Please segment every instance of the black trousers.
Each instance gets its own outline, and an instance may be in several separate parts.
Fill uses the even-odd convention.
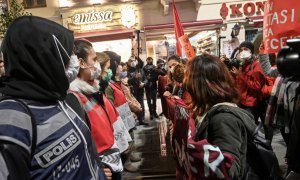
[[[156,89],[152,89],[148,88],[150,89],[146,89],[146,94],[147,102],[149,109],[150,115],[154,115],[152,114],[156,113],[156,107],[157,93],[157,89],[155,88]]]
[[[145,117],[144,101],[144,92],[139,92],[137,93],[133,93],[133,95],[137,100],[140,104],[142,108],[142,110],[138,115],[137,114],[138,118],[139,123],[144,123]]]

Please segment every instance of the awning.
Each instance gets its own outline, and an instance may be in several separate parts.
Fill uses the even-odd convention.
[[[215,20],[210,20],[200,21],[184,22],[182,24],[183,28],[194,27],[198,27],[210,25],[217,24],[223,24],[223,20],[221,19],[217,19]],[[174,24],[172,23],[168,24],[164,24],[152,25],[146,26],[145,25],[144,30],[150,30],[165,29],[174,28]]]
[[[213,20],[208,20],[198,21],[184,22],[182,23],[184,30],[185,33],[190,33],[195,31],[214,30],[220,28],[223,24],[223,20],[221,19],[217,19]],[[164,35],[165,34],[174,34],[174,24],[172,23],[168,24],[149,25],[144,27],[147,39],[149,39]]]
[[[260,22],[264,20],[264,16],[251,16],[253,17],[248,17],[251,21],[256,22]]]
[[[75,33],[74,35],[76,39],[84,38],[92,42],[106,41],[122,39],[128,39],[132,38],[133,34],[135,30],[133,29],[116,29],[114,30],[100,31],[81,33]]]
[[[263,26],[264,16],[254,16],[250,17],[247,18],[249,18],[252,23],[253,21],[253,27],[258,28],[262,28]]]

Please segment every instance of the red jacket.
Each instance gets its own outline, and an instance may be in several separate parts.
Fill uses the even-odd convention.
[[[274,85],[275,79],[275,78],[270,76],[266,76],[266,84],[263,86],[262,91],[263,98],[267,98],[271,96],[271,93]]]
[[[258,103],[262,98],[262,94],[261,90],[262,88],[265,84],[266,80],[260,65],[258,59],[256,59],[249,63],[245,63],[243,67],[242,68],[242,73],[237,76],[236,79],[236,83],[241,95],[241,104],[248,107],[253,107],[257,105]]]

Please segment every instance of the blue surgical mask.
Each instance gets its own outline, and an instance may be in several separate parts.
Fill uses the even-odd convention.
[[[122,72],[120,74],[120,78],[123,79],[127,77],[127,71]]]

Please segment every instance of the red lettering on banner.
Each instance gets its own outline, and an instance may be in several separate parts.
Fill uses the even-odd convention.
[[[290,0],[284,3],[276,0],[269,0],[265,5],[264,26],[263,35],[264,33],[264,45],[265,49],[261,53],[269,54],[270,53],[276,53],[280,51],[286,44],[287,40],[300,35],[300,23],[295,21],[295,19],[300,19],[300,14],[295,12],[300,11],[300,0]]]
[[[189,42],[189,38],[186,34],[184,35],[180,37],[179,36],[179,41],[184,50],[186,57],[188,60],[192,60],[196,55],[194,50],[192,46],[191,45],[190,40]]]
[[[244,10],[244,14],[247,16],[253,16],[255,13],[255,4],[253,3],[246,3],[243,8]],[[249,10],[250,8],[250,12]]]
[[[238,16],[238,17],[242,16],[242,11],[241,13],[240,9],[242,6],[242,4],[232,4],[234,5],[230,5],[231,13],[231,17],[235,17]]]

